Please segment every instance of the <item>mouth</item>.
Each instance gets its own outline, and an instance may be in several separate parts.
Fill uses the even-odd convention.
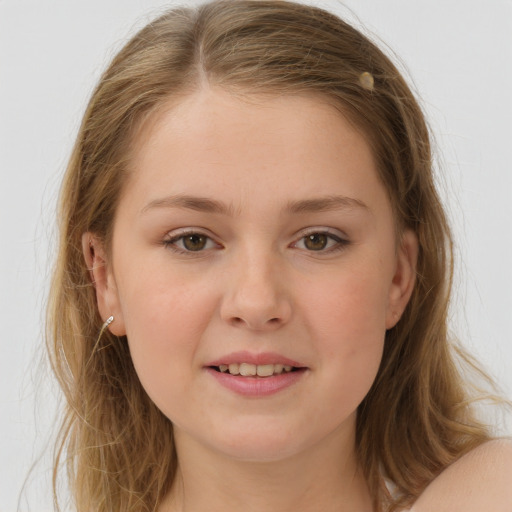
[[[301,382],[310,369],[299,362],[274,352],[254,353],[247,351],[239,351],[223,356],[216,360],[210,362],[204,367],[215,380],[224,387],[241,396],[253,398],[269,397]]]
[[[304,369],[304,368],[283,364],[263,364],[259,365],[243,362],[241,363],[221,364],[217,366],[210,366],[210,368],[220,373],[230,374],[234,376],[251,377],[258,377],[265,378],[299,371]]]

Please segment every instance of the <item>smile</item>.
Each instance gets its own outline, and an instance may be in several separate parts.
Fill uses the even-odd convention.
[[[238,375],[246,377],[270,377],[274,375],[278,375],[291,372],[295,369],[292,365],[276,364],[262,364],[258,365],[244,362],[242,363],[222,364],[213,368],[222,373],[228,373],[232,375]]]
[[[206,364],[204,370],[222,386],[239,395],[256,398],[273,395],[299,383],[310,373],[310,368],[302,363],[275,352],[256,353],[249,351],[237,351],[223,356]]]

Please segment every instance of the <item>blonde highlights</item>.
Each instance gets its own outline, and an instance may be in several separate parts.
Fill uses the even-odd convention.
[[[86,111],[61,190],[59,215],[60,227],[59,252],[48,306],[47,343],[53,368],[66,397],[66,408],[56,453],[55,479],[60,462],[65,461],[76,507],[79,512],[154,511],[172,485],[177,465],[171,422],[155,407],[144,391],[133,368],[126,340],[106,332],[98,339],[103,322],[98,313],[94,288],[82,252],[81,234],[91,231],[109,247],[115,213],[124,185],[130,174],[130,148],[141,126],[163,106],[201,87],[212,86],[243,94],[313,94],[328,101],[360,129],[370,143],[400,229],[410,228],[417,234],[420,247],[415,291],[400,322],[387,333],[383,360],[375,383],[359,408],[357,424],[357,449],[377,510],[397,511],[411,504],[425,488],[448,464],[489,438],[488,430],[474,418],[468,393],[448,338],[447,321],[452,274],[452,238],[434,182],[429,132],[418,103],[395,66],[371,41],[337,17],[320,9],[284,1],[248,0],[219,0],[194,9],[175,9],[163,15],[137,33],[114,59],[99,82]],[[389,495],[384,476],[396,486],[396,496]]]

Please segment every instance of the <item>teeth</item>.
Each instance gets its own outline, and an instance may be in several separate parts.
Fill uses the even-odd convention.
[[[221,373],[228,373],[232,375],[251,376],[268,377],[274,375],[278,375],[284,373],[291,372],[293,367],[289,365],[277,364],[256,365],[248,363],[233,363],[228,365],[224,364],[218,366]]]
[[[268,365],[258,365],[256,369],[257,375],[261,377],[265,377],[270,376],[274,373],[274,365],[270,364],[266,364]]]
[[[240,375],[245,376],[255,376],[257,372],[256,367],[256,365],[245,363],[241,363],[239,369]]]
[[[277,374],[281,374],[283,371],[284,367],[285,366],[281,364],[277,364],[275,365],[274,366],[274,373]]]
[[[236,363],[233,363],[229,365],[229,373],[233,375],[237,375],[241,372],[239,372],[239,367],[240,365]]]

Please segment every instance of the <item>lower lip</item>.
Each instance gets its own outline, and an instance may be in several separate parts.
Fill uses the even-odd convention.
[[[258,397],[270,396],[279,392],[291,386],[297,382],[304,376],[306,369],[302,369],[277,375],[266,377],[259,377],[255,376],[245,377],[217,371],[211,368],[206,368],[209,374],[213,376],[221,385],[243,396]]]

